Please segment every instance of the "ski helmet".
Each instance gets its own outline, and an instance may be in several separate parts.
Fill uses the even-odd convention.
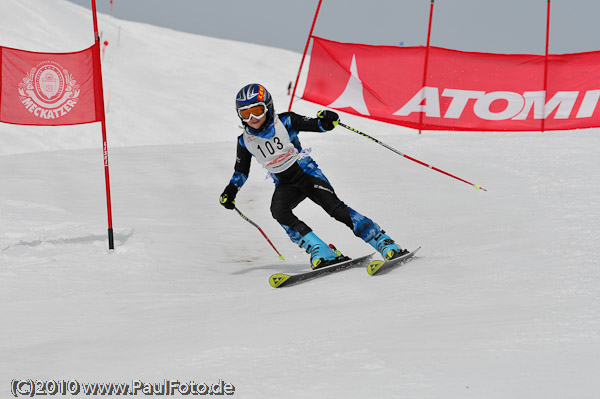
[[[236,100],[236,112],[244,125],[247,125],[240,111],[251,108],[254,105],[258,105],[262,103],[266,108],[267,122],[264,126],[266,126],[273,118],[275,114],[274,111],[273,100],[271,95],[265,87],[257,83],[252,83],[245,86],[237,93]]]

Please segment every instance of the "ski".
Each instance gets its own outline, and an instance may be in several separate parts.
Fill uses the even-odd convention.
[[[404,255],[389,261],[376,260],[369,263],[367,270],[368,274],[372,276],[377,275],[383,274],[404,263],[412,259],[416,252],[422,247],[418,247],[417,249]]]
[[[269,281],[270,285],[275,288],[287,287],[293,285],[327,275],[351,268],[358,267],[366,263],[373,257],[374,253],[368,255],[338,263],[314,270],[312,270],[302,273],[290,275],[288,274],[280,273],[270,276]]]

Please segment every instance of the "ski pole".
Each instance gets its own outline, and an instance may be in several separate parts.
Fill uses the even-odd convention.
[[[411,157],[401,152],[386,144],[371,136],[349,126],[342,123],[343,122],[338,122],[339,125],[345,128],[363,136],[375,142],[405,158],[429,168],[443,174],[468,184],[479,190],[488,191],[479,185],[476,185],[470,182],[451,174],[433,166]]]
[[[258,229],[260,232],[268,242],[278,255],[280,260],[284,260],[286,257],[282,254],[280,254],[271,241],[260,227],[250,219],[246,216],[236,207],[234,207],[235,211],[245,220]]]

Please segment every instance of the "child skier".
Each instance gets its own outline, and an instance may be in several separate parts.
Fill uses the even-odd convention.
[[[227,209],[234,209],[236,195],[248,178],[252,155],[274,178],[275,186],[270,209],[273,217],[280,223],[292,241],[310,253],[311,268],[315,269],[349,259],[338,251],[331,248],[317,236],[307,224],[297,218],[291,211],[307,197],[320,206],[332,217],[348,226],[359,237],[372,246],[388,261],[409,252],[400,248],[376,223],[349,207],[337,197],[333,188],[314,160],[302,149],[298,136],[299,131],[325,132],[331,130],[337,125],[339,118],[335,112],[326,110],[319,111],[316,118],[305,117],[291,112],[276,114],[270,93],[260,84],[253,83],[245,86],[236,94],[236,110],[245,130],[237,139],[237,155],[233,176],[220,197],[220,203]]]

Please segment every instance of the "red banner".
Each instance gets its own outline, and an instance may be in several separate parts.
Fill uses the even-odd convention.
[[[440,48],[377,46],[340,43],[314,37],[308,76],[303,99],[335,109],[373,119],[418,129],[437,130],[513,131],[563,130],[581,128],[600,127],[600,52],[545,56],[531,55],[513,55],[464,52]],[[424,86],[424,66],[426,51],[429,51],[427,74]]]
[[[103,117],[102,107],[97,107],[96,93],[101,86],[96,81],[94,71],[94,51],[99,52],[97,44],[85,50],[73,53],[38,53],[0,47],[0,122],[25,125],[70,125],[101,121]]]

